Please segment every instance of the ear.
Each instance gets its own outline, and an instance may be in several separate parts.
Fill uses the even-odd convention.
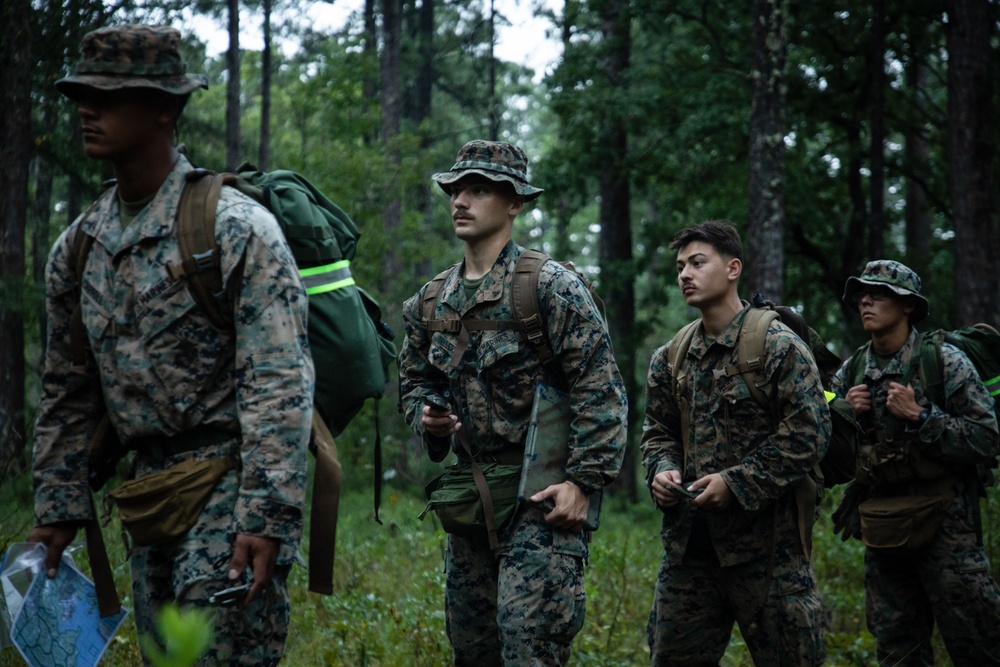
[[[917,306],[917,302],[915,298],[909,297],[903,300],[902,309],[905,314],[909,317],[913,313]]]
[[[727,263],[727,278],[732,282],[736,282],[739,278],[742,272],[742,261],[737,258],[732,258]]]
[[[524,197],[521,195],[514,195],[510,201],[510,206],[508,210],[508,216],[511,221],[523,210],[524,204]]]
[[[181,107],[180,104],[180,98],[174,95],[159,95],[153,105],[154,114],[158,123],[168,126],[172,129],[179,119]]]

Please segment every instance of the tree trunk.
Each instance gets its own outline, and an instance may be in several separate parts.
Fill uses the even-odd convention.
[[[39,292],[43,291],[47,258],[51,244],[48,233],[51,220],[52,193],[54,176],[52,164],[44,158],[38,156],[35,167],[35,191],[33,205],[34,213],[32,217],[32,279]],[[35,312],[38,320],[39,340],[43,342],[47,340],[47,318],[44,301],[40,299]],[[51,104],[46,113],[47,120],[46,127],[53,127],[54,119],[54,108]]]
[[[927,184],[930,178],[929,163],[929,143],[923,123],[913,122],[905,137],[904,160],[908,167],[908,174],[906,182],[905,231],[907,258],[910,266],[926,266],[930,258],[931,216],[927,193]],[[910,102],[917,111],[918,118],[927,104],[924,90],[928,80],[928,69],[923,59],[913,59],[906,73]]]
[[[994,24],[989,0],[951,0],[948,12],[948,114],[950,181],[955,237],[955,284],[959,323],[970,323],[981,321],[996,323],[1000,320],[1000,240],[997,228],[997,211],[995,194],[994,149],[990,141],[992,118],[991,100],[992,94],[990,59],[993,52],[990,47],[991,29]]]
[[[638,342],[635,332],[635,313],[633,249],[630,219],[630,172],[628,158],[628,131],[619,106],[613,105],[607,108],[602,136],[606,137],[609,159],[599,175],[600,203],[600,239],[601,289],[606,305],[608,326],[615,349],[617,362],[624,379],[627,395],[634,399],[640,394],[636,376],[636,351]],[[607,0],[601,7],[602,32],[607,44],[605,72],[609,89],[619,90],[624,98],[631,44],[631,16],[627,0]],[[637,400],[629,402],[628,429],[630,436],[621,472],[613,487],[624,491],[631,502],[638,502],[636,449],[632,445],[642,420]]]
[[[239,0],[228,0],[228,22],[229,44],[226,54],[227,75],[226,116],[226,168],[230,171],[235,171],[241,161],[240,154],[241,150],[240,117],[240,64],[239,41]]]
[[[0,121],[0,219],[0,330],[3,340],[0,350],[0,479],[24,469],[25,422],[24,401],[25,367],[24,356],[25,232],[27,212],[28,178],[32,146],[31,131],[31,29],[30,25],[31,5],[27,0],[5,0],[0,5],[0,19],[4,28],[0,38]]]
[[[263,0],[263,47],[261,65],[262,70],[261,93],[260,141],[257,166],[262,171],[269,170],[270,150],[270,129],[272,62],[271,41],[271,16],[272,0]]]
[[[885,253],[885,213],[884,209],[885,193],[885,88],[886,82],[885,67],[886,31],[884,5],[884,0],[874,0],[872,22],[873,26],[869,60],[870,83],[869,94],[870,152],[870,202],[867,252],[870,259],[882,258]]]
[[[785,202],[785,183],[784,154],[786,78],[785,68],[787,49],[785,30],[787,3],[783,0],[753,0],[753,26],[754,60],[752,76],[753,86],[749,144],[749,210],[748,255],[745,259],[749,269],[747,279],[748,297],[758,292],[779,303],[783,297]]]
[[[383,0],[383,50],[381,58],[381,136],[386,161],[390,169],[399,170],[400,154],[398,143],[401,125],[401,50],[402,0]],[[387,239],[397,238],[401,221],[402,206],[399,174],[396,178],[390,178],[383,215],[383,228]],[[401,262],[395,250],[389,245],[384,258],[381,286],[384,293],[388,293],[402,272]]]

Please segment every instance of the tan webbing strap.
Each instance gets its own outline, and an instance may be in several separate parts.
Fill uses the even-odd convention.
[[[468,435],[464,429],[460,429],[457,433],[458,439],[468,456],[474,479],[476,485],[483,503],[484,516],[487,526],[490,549],[496,551],[499,547],[498,532],[495,520],[495,512],[491,492],[481,468],[475,458]]]
[[[333,572],[340,491],[342,482],[342,469],[339,463],[334,438],[316,410],[313,410],[312,439],[316,458],[310,520],[309,557],[309,591],[330,596],[333,592]]]
[[[87,334],[82,319],[82,309],[81,302],[83,277],[87,259],[94,243],[95,239],[81,230],[82,226],[103,199],[110,194],[114,188],[109,188],[102,196],[95,200],[83,215],[74,232],[69,246],[73,272],[75,276],[75,297],[74,308],[70,318],[69,331],[71,359],[73,371],[85,372],[88,359],[89,343],[86,338]]]
[[[678,404],[680,414],[682,449],[684,458],[681,473],[685,473],[687,459],[690,447],[690,405],[687,399],[686,387],[687,373],[683,369],[683,363],[696,331],[701,322],[700,318],[684,326],[675,336],[667,352],[668,368],[671,375],[672,385],[671,389],[675,400]]]
[[[542,265],[551,258],[538,250],[528,249],[519,256],[515,266],[511,289],[511,302],[513,319],[523,328],[527,341],[537,352],[543,365],[548,365],[555,357],[544,328],[537,297],[539,277]]]
[[[117,593],[111,568],[96,509],[91,494],[90,501],[92,517],[85,525],[87,550],[97,597],[100,617],[105,618],[117,614],[121,609],[120,599]]]
[[[221,329],[228,325],[219,309],[215,297],[222,287],[222,279],[219,261],[219,252],[215,234],[216,211],[222,186],[231,176],[227,174],[218,174],[202,169],[195,169],[186,175],[187,182],[178,205],[177,226],[177,235],[181,258],[181,265],[168,265],[168,271],[175,280],[183,277],[187,279],[195,299],[215,326]]]

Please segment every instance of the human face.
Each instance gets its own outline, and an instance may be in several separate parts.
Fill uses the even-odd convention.
[[[734,289],[742,266],[739,259],[723,257],[711,244],[700,241],[694,241],[678,249],[677,260],[678,283],[684,298],[688,305],[701,309],[724,301]]]
[[[851,299],[856,301],[864,330],[873,334],[884,334],[897,329],[907,329],[909,324],[909,314],[915,309],[912,300],[898,295],[890,290],[883,288],[876,288],[868,290],[859,290]]]
[[[128,89],[117,91],[105,91],[87,88],[76,96],[78,115],[80,119],[84,149],[89,158],[104,159],[114,162],[125,161],[140,154],[156,131],[162,131],[166,123],[172,128],[174,111],[166,108],[172,106],[168,96],[150,95],[149,91],[138,89]]]
[[[456,236],[468,243],[474,243],[504,235],[509,236],[513,219],[523,208],[523,198],[512,194],[503,186],[482,176],[472,175],[461,179],[449,186],[452,217]]]

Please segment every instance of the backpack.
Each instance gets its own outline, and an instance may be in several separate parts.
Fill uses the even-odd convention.
[[[195,169],[186,175],[187,182],[178,205],[177,233],[182,263],[167,267],[173,279],[185,279],[194,298],[214,325],[220,328],[231,326],[231,319],[220,310],[216,296],[223,288],[215,234],[215,213],[223,185],[234,187],[266,207],[275,216],[288,243],[309,297],[308,336],[316,373],[311,449],[317,460],[312,497],[309,569],[310,591],[332,595],[332,574],[341,474],[334,440],[370,398],[376,401],[375,432],[375,515],[378,520],[381,473],[381,447],[376,405],[389,379],[389,367],[395,360],[394,334],[382,320],[378,303],[356,284],[349,269],[361,231],[345,212],[300,175],[290,171],[261,172],[245,163],[234,174]],[[74,365],[86,363],[87,341],[78,307],[69,326]],[[70,252],[75,262],[78,287],[93,239],[89,235],[77,233]],[[115,461],[125,453],[95,439],[90,458],[95,460],[95,451]],[[106,473],[90,480],[96,491],[111,475]],[[113,428],[97,429],[117,441]]]
[[[515,265],[510,293],[511,320],[434,319],[435,309],[445,281],[458,264],[453,265],[436,275],[429,283],[422,300],[422,320],[428,332],[437,331],[460,333],[463,328],[469,331],[514,329],[522,332],[526,341],[538,353],[541,364],[548,369],[565,388],[565,379],[555,362],[554,353],[545,331],[544,320],[540,311],[537,297],[539,276],[543,265],[549,261],[556,261],[565,268],[571,271],[584,283],[603,317],[605,312],[603,300],[596,293],[590,280],[570,261],[558,261],[541,251],[527,248],[518,258]],[[458,363],[463,355],[465,343],[460,339],[450,363],[450,367]]]
[[[948,343],[962,351],[972,362],[993,400],[993,411],[1000,421],[1000,333],[993,327],[982,322],[972,325],[953,330],[938,329],[933,331],[919,333],[914,348],[920,352],[913,355],[906,375],[912,377],[912,373],[917,373],[923,388],[932,401],[942,407],[947,399],[944,389],[942,343]],[[977,495],[985,497],[987,487],[993,486],[997,480],[994,471],[998,464],[998,456],[994,455],[991,461],[977,464]],[[864,382],[864,360],[868,344],[857,349],[849,360],[846,375],[856,385]]]
[[[736,347],[736,363],[727,365],[721,372],[727,376],[741,375],[755,402],[770,411],[770,404],[763,388],[767,381],[763,358],[768,327],[776,319],[787,325],[806,343],[818,367],[831,413],[832,435],[823,458],[795,486],[794,493],[798,511],[799,535],[807,560],[810,555],[812,526],[816,518],[817,507],[825,489],[853,480],[857,448],[863,433],[860,424],[855,420],[853,407],[844,399],[836,398],[830,390],[830,380],[840,365],[840,359],[826,347],[821,338],[793,308],[776,305],[757,293],[741,324]],[[668,366],[671,371],[674,395],[680,398],[683,361],[701,319],[688,324],[676,334],[668,351]],[[681,430],[685,453],[688,449],[690,411],[681,406]]]

